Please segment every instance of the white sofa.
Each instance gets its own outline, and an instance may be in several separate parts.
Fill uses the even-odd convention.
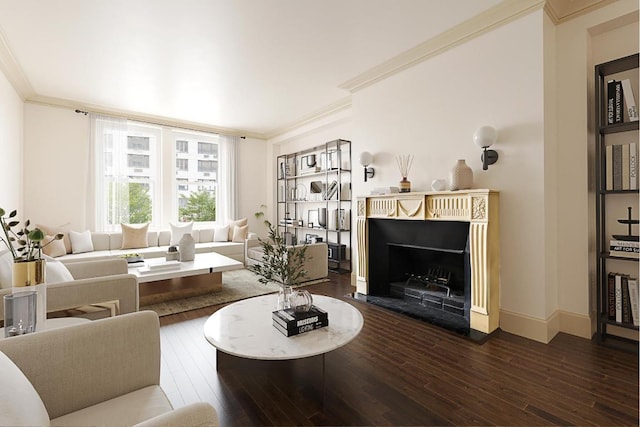
[[[190,426],[219,425],[215,409],[207,403],[201,402],[174,409],[159,384],[161,362],[159,324],[157,313],[144,311],[91,322],[14,337],[0,340],[0,425],[61,426]]]
[[[169,247],[171,236],[171,230],[163,230],[159,231],[148,231],[147,236],[148,248],[122,249],[122,232],[109,233],[91,232],[91,238],[94,250],[89,252],[70,253],[55,258],[63,263],[107,259],[121,256],[125,254],[137,253],[146,258],[164,257]],[[214,228],[192,230],[191,234],[196,242],[196,253],[214,252],[245,263],[245,242],[213,242]],[[248,238],[255,238],[255,233],[249,233]]]

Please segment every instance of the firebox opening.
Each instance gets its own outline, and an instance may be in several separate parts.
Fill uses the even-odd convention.
[[[369,225],[369,293],[366,297],[367,301],[429,322],[466,335],[470,333],[470,261],[468,241],[469,223],[449,221],[403,221],[379,219],[371,219]]]

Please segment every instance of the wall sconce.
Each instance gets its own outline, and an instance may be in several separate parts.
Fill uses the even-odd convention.
[[[373,157],[374,156],[370,153],[365,151],[360,154],[360,163],[364,168],[364,181],[367,182],[368,178],[372,178],[374,175],[374,168],[368,166],[372,163]]]
[[[476,145],[484,150],[481,156],[481,159],[483,163],[483,170],[487,170],[489,165],[496,163],[498,159],[498,153],[494,150],[486,150],[496,142],[497,138],[497,133],[496,129],[490,126],[483,126],[474,131],[473,140]]]

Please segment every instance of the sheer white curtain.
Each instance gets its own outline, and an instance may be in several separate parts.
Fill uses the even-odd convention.
[[[129,203],[126,156],[128,128],[126,119],[95,114],[91,114],[91,130],[92,142],[95,191],[95,211],[92,229],[103,232],[120,231],[121,213],[128,211]]]
[[[216,219],[219,224],[226,224],[230,220],[238,219],[237,176],[237,148],[240,138],[235,136],[230,136],[220,135],[220,157],[219,161],[218,202],[216,209]]]

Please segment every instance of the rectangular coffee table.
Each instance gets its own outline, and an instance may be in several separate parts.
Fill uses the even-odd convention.
[[[214,252],[196,254],[194,261],[180,262],[171,268],[149,268],[149,272],[145,272],[148,267],[158,266],[166,263],[165,257],[145,259],[145,265],[137,265],[129,267],[129,273],[137,276],[139,284],[139,290],[140,306],[171,300],[185,298],[220,291],[222,284],[222,272],[245,268],[243,263],[233,259]]]

